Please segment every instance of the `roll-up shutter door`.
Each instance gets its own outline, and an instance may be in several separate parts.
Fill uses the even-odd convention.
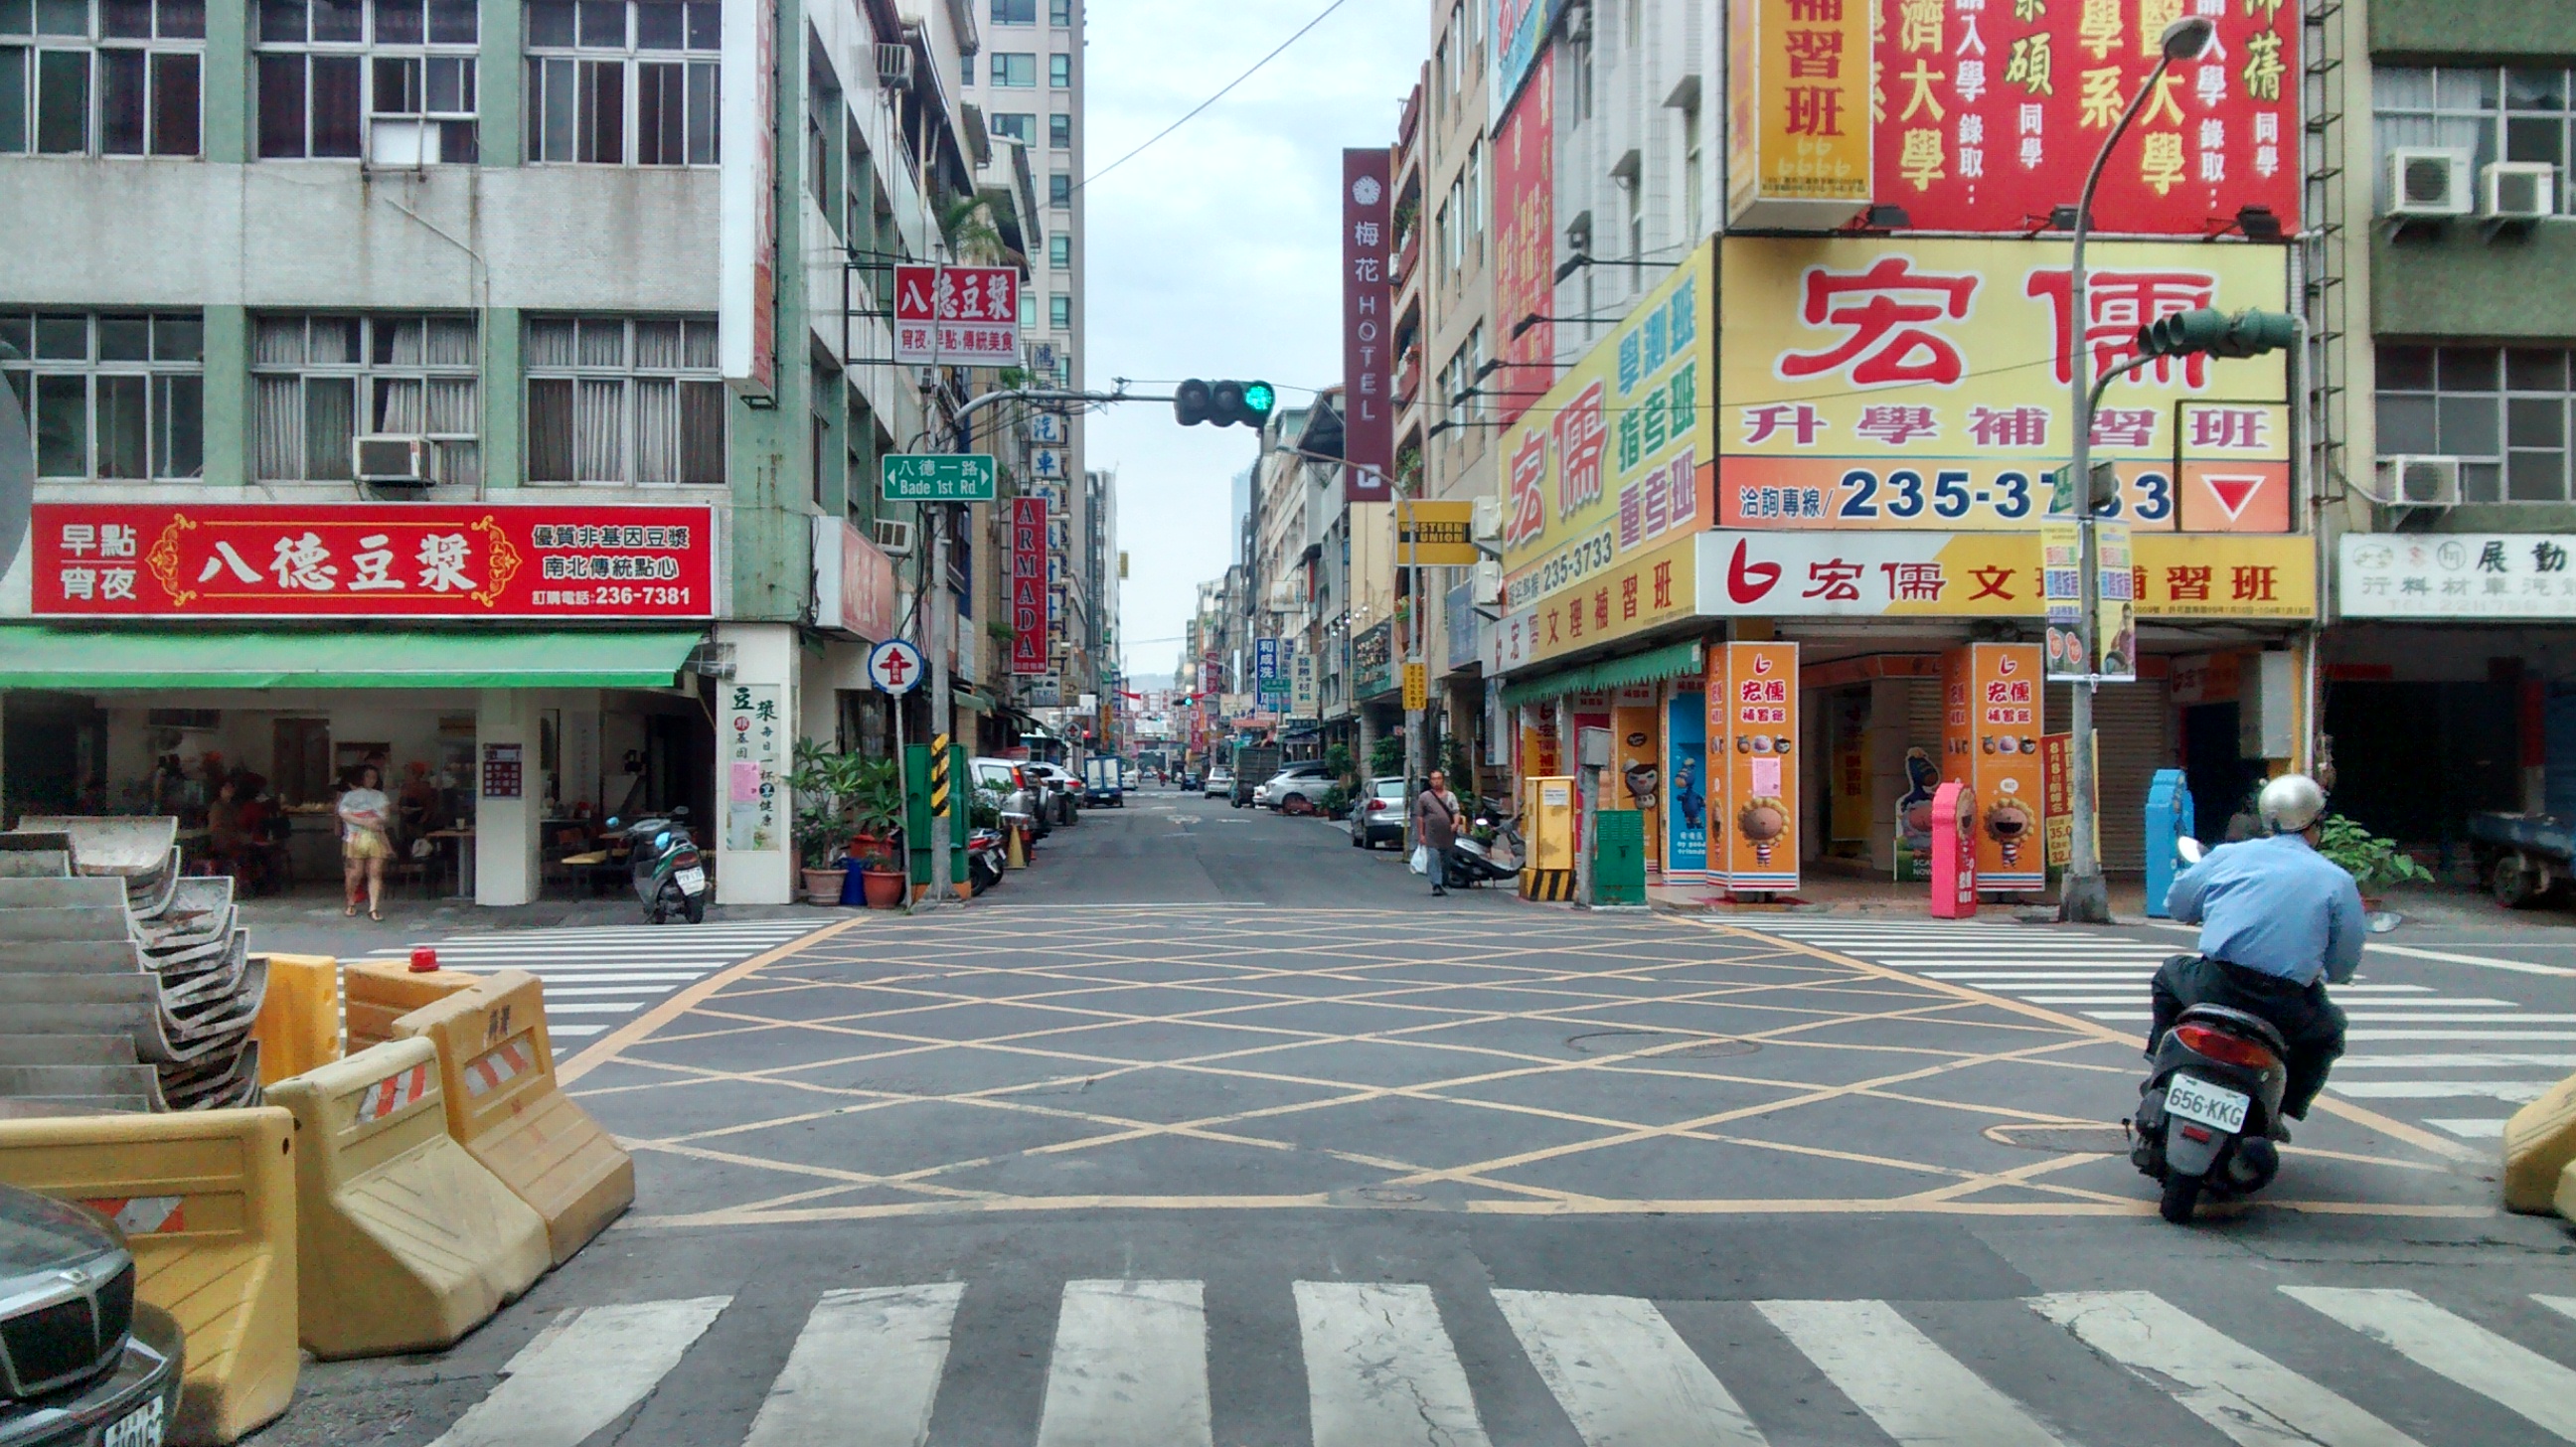
[[[1909,747],[1921,747],[1937,763],[1941,760],[1944,729],[1942,681],[1938,678],[1913,678],[1906,681],[1906,732]]]
[[[2103,684],[2095,694],[2095,726],[2100,748],[2099,762],[2100,836],[2103,868],[2111,873],[2144,871],[2144,808],[2154,772],[2176,766],[2167,680],[2155,677],[2126,684]],[[2063,734],[2071,729],[2070,686],[2055,683],[2047,689],[2046,715],[2048,731]]]

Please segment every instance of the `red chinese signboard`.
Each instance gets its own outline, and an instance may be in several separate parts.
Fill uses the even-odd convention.
[[[1383,147],[1344,150],[1343,241],[1346,501],[1381,502],[1393,499],[1390,477],[1392,465],[1391,368],[1388,354],[1391,317],[1389,155]]]
[[[900,265],[895,268],[895,353],[898,363],[979,366],[1013,366],[1018,364],[1019,273],[1014,268]]]
[[[2249,205],[2267,208],[2294,232],[2299,215],[2298,8],[2281,0],[1875,0],[1881,10],[1875,198],[1904,207],[1914,229],[2021,233],[2077,199],[2100,144],[2156,65],[2162,29],[2187,15],[2206,16],[2217,25],[2216,40],[2200,58],[2172,65],[2111,159],[2097,194],[2093,222],[2107,233],[2201,234]]]
[[[711,511],[705,507],[544,504],[504,506],[431,504],[46,504],[32,510],[33,612],[55,617],[530,618],[705,618],[713,615]]]
[[[1018,675],[1041,675],[1048,671],[1047,504],[1043,497],[1020,497],[1012,500],[1010,583],[1013,633],[1012,672]]]
[[[1553,46],[1540,55],[1530,82],[1511,107],[1494,141],[1495,315],[1505,336],[1498,390],[1500,420],[1508,425],[1554,382],[1555,332],[1547,317],[1554,310]],[[1526,331],[1519,330],[1522,319],[1532,319]]]

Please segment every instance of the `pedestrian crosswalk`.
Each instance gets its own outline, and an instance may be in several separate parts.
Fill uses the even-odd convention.
[[[2329,1091],[2354,1101],[2398,1104],[2439,1130],[2467,1140],[2496,1140],[2512,1112],[2576,1070],[2576,1014],[2532,1010],[2516,1001],[2420,984],[2374,980],[2368,962],[2354,982],[2330,988],[2348,1018],[2347,1055],[2335,1065]],[[2148,983],[2164,960],[2189,947],[2189,937],[1962,921],[1820,917],[1765,921],[1761,932],[2062,1011],[2142,1035],[2151,1018]]]
[[[1213,1353],[1210,1326],[1209,1285],[1194,1279],[1078,1279],[1062,1282],[1042,1388],[1007,1439],[1047,1447],[1206,1447],[1243,1436],[1217,1402],[1296,1400],[1292,1383],[1211,1393],[1211,1372],[1303,1372],[1307,1423],[1262,1421],[1260,1439],[1339,1447],[1578,1440],[1588,1447],[1731,1447],[1892,1441],[1906,1447],[2049,1447],[2151,1440],[2168,1447],[2448,1447],[2455,1443],[2576,1441],[2576,1373],[2552,1354],[2471,1317],[2522,1318],[2536,1334],[2559,1330],[2510,1300],[2456,1311],[2407,1288],[2254,1284],[2197,1315],[2148,1290],[2093,1290],[2037,1295],[1969,1320],[1943,1304],[1864,1299],[1690,1303],[1682,1325],[1648,1298],[1510,1289],[1445,1292],[1420,1283],[1334,1280],[1285,1283],[1285,1301],[1224,1301],[1218,1314],[1237,1324],[1290,1307],[1295,1349]],[[991,1358],[1033,1355],[999,1315],[968,1316],[1008,1345],[954,1340],[975,1286],[954,1281],[822,1291],[778,1367],[764,1365],[761,1324],[774,1305],[706,1295],[563,1311],[501,1369],[500,1382],[456,1417],[431,1447],[577,1447],[633,1414],[693,1352],[715,1355],[726,1379],[774,1378],[744,1422],[700,1401],[687,1410],[685,1441],[764,1447],[921,1447],[933,1438],[943,1402],[970,1410],[991,1432]],[[1522,1357],[1459,1348],[1463,1325],[1497,1312]],[[1526,1366],[1544,1388],[1544,1401],[1509,1381]],[[1801,1358],[1823,1385],[1789,1387]],[[630,1425],[616,1440],[665,1440]],[[2576,1328],[2543,1344],[2565,1355]],[[2533,1297],[2559,1313],[2576,1303]],[[728,1337],[728,1312],[747,1319]]]
[[[766,920],[692,925],[675,923],[658,926],[577,926],[477,932],[415,942],[435,949],[441,968],[485,974],[508,968],[535,973],[544,983],[549,1034],[558,1040],[575,1040],[600,1034],[660,999],[708,975],[809,934],[820,924],[795,920]]]

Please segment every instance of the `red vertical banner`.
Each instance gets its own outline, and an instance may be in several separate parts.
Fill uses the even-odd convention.
[[[1043,674],[1048,671],[1047,540],[1047,503],[1043,497],[1020,497],[1012,500],[1011,568],[1010,572],[1013,638],[1012,673],[1019,675]]]
[[[1553,46],[1541,54],[1528,82],[1506,114],[1493,144],[1495,252],[1494,257],[1495,320],[1505,337],[1499,420],[1508,426],[1555,381],[1553,324],[1544,319],[1554,311]],[[1536,317],[1523,332],[1521,322]]]
[[[1345,149],[1343,210],[1346,500],[1354,503],[1392,501],[1391,316],[1389,153],[1383,148]]]

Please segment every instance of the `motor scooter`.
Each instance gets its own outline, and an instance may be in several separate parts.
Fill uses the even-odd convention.
[[[968,880],[972,895],[978,895],[1003,880],[1007,859],[1002,832],[996,829],[977,829],[970,834],[967,847]]]
[[[1495,881],[1517,879],[1518,863],[1503,852],[1499,840],[1490,844],[1472,834],[1461,834],[1455,841],[1449,855],[1450,862],[1448,883],[1450,887],[1472,887]],[[1492,826],[1491,818],[1478,818],[1475,822],[1477,831],[1490,833]]]
[[[2274,1025],[2249,1012],[2212,1004],[2188,1005],[2153,1051],[2136,1116],[2127,1123],[2133,1165],[2161,1184],[2160,1215],[2173,1225],[2187,1224],[2201,1198],[2236,1199],[2260,1190],[2275,1177],[2281,1161],[2272,1134],[2287,1086],[2286,1043]],[[2176,842],[2184,863],[2197,863],[2204,853],[2197,840],[2183,839]]]
[[[632,886],[643,905],[648,923],[660,925],[676,912],[692,925],[703,921],[709,893],[702,855],[685,823],[689,810],[677,805],[664,816],[648,817],[622,827],[628,846]],[[613,817],[606,822],[611,831],[621,829],[621,821]]]

